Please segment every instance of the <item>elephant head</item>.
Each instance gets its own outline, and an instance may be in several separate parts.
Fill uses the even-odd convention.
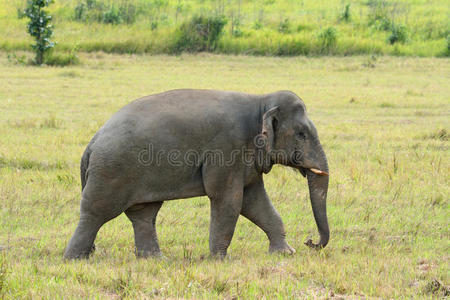
[[[326,156],[319,140],[317,131],[312,121],[308,118],[305,105],[301,99],[293,93],[287,92],[278,92],[276,95],[272,94],[264,104],[262,120],[262,134],[265,138],[265,155],[266,159],[262,166],[262,171],[266,173],[270,170],[273,164],[281,164],[292,167],[300,171],[303,176],[307,177],[312,208],[314,216],[320,236],[320,241],[316,244],[309,240],[305,244],[311,247],[319,249],[325,247],[329,240],[329,229],[326,211],[326,202],[329,178],[328,173],[328,165]]]

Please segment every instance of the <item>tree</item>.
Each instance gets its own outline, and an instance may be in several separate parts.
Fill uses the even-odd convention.
[[[55,42],[52,42],[50,39],[53,34],[53,27],[50,23],[52,18],[43,8],[49,6],[54,0],[27,0],[27,6],[24,12],[25,14],[30,20],[27,26],[28,33],[35,39],[35,44],[31,45],[36,54],[35,63],[40,66],[44,61],[44,54],[55,46]]]

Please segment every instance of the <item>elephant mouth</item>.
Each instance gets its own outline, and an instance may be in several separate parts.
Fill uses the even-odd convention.
[[[291,159],[294,165],[296,165],[299,170],[304,177],[306,177],[306,171],[309,170],[315,174],[323,176],[329,176],[328,172],[323,171],[318,168],[310,167],[301,167],[302,163],[303,153],[300,151],[294,151],[292,159]]]

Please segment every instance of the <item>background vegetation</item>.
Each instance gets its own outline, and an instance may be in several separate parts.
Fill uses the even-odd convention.
[[[119,53],[178,53],[182,51],[208,51],[230,54],[279,55],[334,55],[379,54],[426,56],[448,56],[450,52],[450,8],[446,0],[363,0],[357,1],[335,0],[131,0],[57,0],[50,8],[55,27],[55,36],[60,48],[68,51],[76,46],[83,51],[99,51]],[[23,17],[24,0],[0,0],[0,49],[13,50],[29,49],[30,39],[24,30],[26,21]],[[211,45],[204,41],[204,27],[212,24],[223,24],[223,30],[216,32]]]
[[[26,8],[23,12],[29,19],[27,26],[27,30],[30,35],[35,39],[35,43],[31,45],[36,55],[34,62],[35,64],[40,65],[44,62],[44,56],[54,47],[55,43],[51,41],[51,37],[53,34],[53,26],[50,24],[51,20],[51,16],[46,12],[45,7],[46,7],[53,2],[50,0],[28,0]]]
[[[427,0],[328,0],[57,0],[49,8],[58,49],[44,58],[47,65],[69,65],[64,68],[30,68],[32,38],[26,32],[25,0],[0,0],[0,95],[0,299],[35,298],[223,298],[338,298],[370,296],[386,298],[417,297],[444,297],[449,295],[450,212],[449,195],[450,61],[444,57],[450,54],[450,8],[447,1]],[[292,90],[303,98],[316,125],[329,160],[331,173],[328,207],[332,241],[322,252],[312,251],[302,244],[310,237],[318,238],[311,210],[305,178],[289,169],[277,166],[265,177],[267,191],[286,224],[288,241],[298,252],[293,256],[267,255],[268,241],[258,228],[243,218],[239,220],[228,258],[224,262],[208,259],[209,203],[206,197],[165,202],[158,217],[157,226],[164,259],[137,260],[133,254],[134,244],[131,224],[123,215],[105,225],[100,231],[96,242],[97,250],[89,261],[63,261],[62,253],[77,223],[80,197],[79,163],[82,152],[93,135],[114,112],[133,99],[149,94],[182,87],[205,88],[261,93],[284,89]],[[309,55],[313,57],[252,57],[248,55],[285,56]],[[202,54],[193,56],[182,52],[212,52],[220,55]],[[429,56],[425,58],[379,56],[379,54],[402,56]],[[225,56],[219,54],[242,54],[247,56]],[[315,57],[332,55],[353,57]]]
[[[449,170],[450,87],[449,82],[450,60],[440,58],[366,57],[279,58],[275,57],[221,56],[208,54],[171,56],[89,54],[81,53],[82,66],[36,68],[10,62],[4,52],[0,54],[0,298],[65,298],[211,298],[269,299],[379,296],[384,299],[396,298],[441,297],[448,295],[450,247]],[[132,226],[124,215],[106,224],[100,231],[96,242],[97,250],[89,261],[63,261],[62,253],[78,221],[80,196],[79,163],[82,152],[93,135],[112,114],[131,100],[144,95],[180,87],[207,88],[263,93],[284,89],[291,89],[304,99],[311,118],[316,125],[329,160],[331,177],[328,204],[331,238],[329,246],[319,253],[302,245],[309,237],[318,238],[309,200],[306,179],[289,168],[277,167],[265,177],[268,193],[286,224],[288,242],[298,251],[294,256],[287,257],[267,254],[268,242],[263,232],[244,218],[240,218],[227,261],[219,262],[208,258],[209,201],[206,197],[165,202],[156,221],[161,248],[166,258],[161,260],[139,260],[135,258]]]

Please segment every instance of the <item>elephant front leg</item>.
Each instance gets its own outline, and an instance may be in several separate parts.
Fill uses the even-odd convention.
[[[278,252],[288,254],[294,254],[296,250],[288,244],[285,239],[286,234],[285,232],[283,223],[280,216],[271,203],[266,193],[262,179],[262,177],[259,181],[245,188],[244,192],[242,208],[241,214],[247,218],[263,230],[266,234],[270,242],[269,252]]]
[[[206,177],[205,186],[207,194],[210,199],[211,205],[210,234],[209,243],[211,255],[219,258],[223,258],[227,255],[227,250],[231,242],[239,215],[242,207],[243,185],[242,175],[230,174],[223,176],[213,177],[210,172],[210,177]]]

